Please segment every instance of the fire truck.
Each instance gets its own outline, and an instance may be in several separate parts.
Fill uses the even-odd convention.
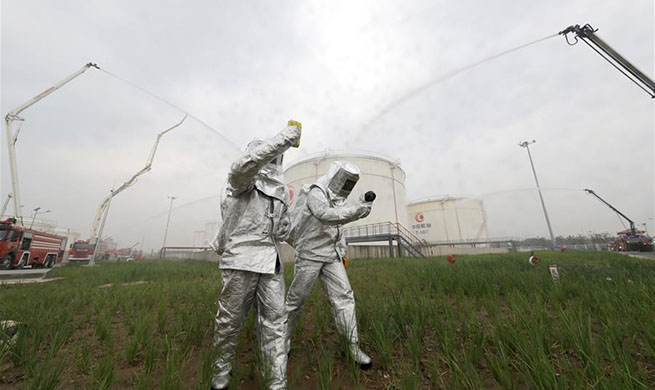
[[[68,261],[74,262],[81,261],[85,262],[90,260],[93,255],[96,245],[89,243],[89,240],[77,240],[71,247],[69,252]],[[95,257],[98,259],[106,259],[104,255],[107,255],[107,244],[102,240],[98,246],[98,255]]]
[[[116,260],[117,262],[126,261],[132,261],[137,255],[137,250],[133,248],[140,243],[138,242],[129,247],[121,248],[117,248],[113,250],[108,251],[110,260]]]
[[[46,267],[50,268],[62,261],[67,242],[66,237],[26,228],[16,224],[16,218],[10,218],[0,222],[0,269],[6,270],[16,268],[20,269],[25,268],[35,268]]]
[[[609,243],[609,251],[629,251],[652,252],[654,248],[653,238],[647,235],[645,231],[627,229],[617,233],[618,238]]]
[[[630,251],[651,252],[654,250],[653,239],[643,231],[637,230],[633,221],[590,189],[584,189],[585,192],[592,195],[615,212],[629,223],[630,228],[617,233],[619,237],[611,242],[609,245],[609,251]]]

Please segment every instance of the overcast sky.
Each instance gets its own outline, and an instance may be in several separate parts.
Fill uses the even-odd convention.
[[[639,224],[647,223],[651,235],[654,231],[654,101],[582,43],[571,48],[558,36],[501,57],[436,84],[406,99],[402,97],[450,72],[503,51],[554,34],[572,24],[593,24],[600,36],[647,74],[653,76],[654,44],[653,0],[497,1],[167,1],[1,1],[1,110],[3,115],[91,61],[194,114],[242,149],[250,138],[272,136],[292,117],[303,123],[302,148],[289,153],[286,162],[326,148],[377,151],[398,159],[407,173],[407,199],[449,194],[482,198],[487,210],[490,236],[548,236],[526,151],[516,145],[522,140],[538,140],[531,148],[555,235],[618,231],[624,228],[615,214],[581,190],[591,188]],[[101,71],[92,69],[21,114],[25,119],[16,147],[23,215],[31,217],[34,207],[53,210],[42,218],[80,232],[86,239],[96,209],[106,194],[144,166],[157,133],[178,122],[184,113]],[[161,247],[170,195],[176,196],[167,244],[190,245],[207,224],[218,221],[218,193],[230,163],[239,152],[222,137],[191,118],[163,138],[151,172],[114,199],[104,233],[125,246],[144,241],[144,249]],[[5,134],[2,130],[2,201],[11,193]]]

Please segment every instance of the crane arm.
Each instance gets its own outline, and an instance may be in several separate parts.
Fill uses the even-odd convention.
[[[599,200],[625,219],[629,222],[631,233],[632,236],[636,235],[636,231],[634,222],[629,218],[614,207],[599,196],[592,190],[590,189],[584,189],[585,192],[594,196]]]
[[[118,188],[111,191],[110,194],[105,197],[98,208],[90,230],[90,239],[94,239],[98,230],[99,225],[102,219],[104,213],[108,207],[112,198],[135,183],[138,177],[151,170],[152,165],[161,137],[165,134],[180,126],[186,119],[188,115],[185,115],[180,122],[165,130],[158,134],[150,154],[146,162],[145,167],[140,170]]]
[[[89,62],[81,68],[63,80],[55,84],[32,98],[28,101],[8,113],[5,118],[8,121],[19,120],[23,119],[18,116],[21,112],[43,99],[82,74],[87,70],[92,67],[98,69],[100,69],[97,64]]]
[[[43,99],[82,74],[91,67],[100,69],[95,63],[88,63],[68,77],[42,92],[23,104],[6,114],[5,118],[5,122],[7,138],[8,155],[10,168],[14,209],[14,214],[17,220],[22,224],[22,218],[20,206],[20,198],[17,169],[16,165],[16,151],[15,144],[17,140],[19,132],[13,133],[12,125],[15,120],[24,120],[18,115],[23,111]]]
[[[655,82],[649,77],[616,51],[596,34],[597,29],[594,29],[591,25],[587,24],[581,27],[580,25],[570,26],[560,32],[559,35],[564,35],[569,45],[574,45],[578,43],[578,37],[628,78],[649,94],[651,98],[655,98]],[[575,33],[574,41],[570,42],[568,38],[569,33]]]

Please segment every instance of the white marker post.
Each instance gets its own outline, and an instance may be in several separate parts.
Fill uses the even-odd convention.
[[[559,276],[558,269],[556,264],[551,264],[549,267],[550,272],[551,276],[554,281],[558,281],[559,280]]]

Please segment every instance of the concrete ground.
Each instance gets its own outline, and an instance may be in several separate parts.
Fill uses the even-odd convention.
[[[22,270],[6,270],[0,271],[0,285],[9,285],[27,283],[43,283],[63,279],[59,277],[57,278],[50,277],[51,269],[24,269]]]
[[[655,260],[655,252],[626,252],[625,254],[632,257],[639,258],[654,260]]]

